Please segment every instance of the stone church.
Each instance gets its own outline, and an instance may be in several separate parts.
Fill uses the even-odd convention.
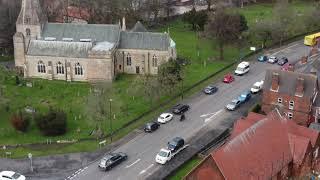
[[[122,23],[116,24],[84,24],[62,23],[49,23],[45,14],[43,14],[38,0],[22,0],[21,10],[16,23],[16,32],[13,38],[14,44],[14,48],[15,66],[22,71],[26,78],[40,78],[52,80],[53,79],[71,81],[112,81],[117,73],[140,74],[157,74],[158,68],[162,63],[166,62],[171,58],[176,58],[176,52],[175,43],[170,37],[168,33],[160,33],[148,32],[144,26],[139,22],[130,30],[126,29],[125,17],[122,19]]]

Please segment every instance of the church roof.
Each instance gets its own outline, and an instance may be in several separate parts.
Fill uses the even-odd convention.
[[[131,32],[148,32],[148,31],[143,25],[140,21],[137,21],[137,22],[133,28],[132,27]]]
[[[170,38],[168,34],[162,33],[142,32],[127,32],[123,31],[121,32],[119,48],[122,49],[137,49],[154,50],[167,51],[170,46]]]
[[[31,40],[28,50],[27,55],[42,56],[64,57],[72,57],[76,58],[87,57],[89,51],[92,47],[92,43],[90,42],[74,42],[54,41],[35,40]]]
[[[78,42],[82,39],[89,39],[93,42],[102,42],[107,41],[111,43],[118,43],[119,39],[120,31],[120,26],[118,25],[93,24],[84,24],[62,23],[46,23],[43,30],[42,35],[42,39],[44,39],[48,37],[52,37],[56,39],[58,41],[62,41],[64,37],[65,38],[72,38],[74,42]]]

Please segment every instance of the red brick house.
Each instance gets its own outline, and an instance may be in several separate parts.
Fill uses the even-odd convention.
[[[85,8],[81,8],[73,6],[68,6],[68,8],[67,9],[63,9],[61,10],[61,14],[58,15],[55,20],[56,22],[65,23],[82,23],[87,24],[90,18],[90,16],[89,9]]]
[[[276,106],[283,111],[289,119],[291,119],[300,125],[304,126],[308,126],[310,123],[315,121],[314,113],[313,108],[317,98],[318,90],[318,83],[317,76],[313,74],[305,74],[297,72],[284,71],[278,70],[267,70],[266,73],[263,90],[262,107],[262,112],[268,113],[272,111]]]
[[[320,143],[319,132],[299,125],[283,116],[277,109],[265,116],[253,113],[249,113],[247,117],[239,120],[235,123],[234,128],[228,142],[213,152],[208,156],[183,179],[187,180],[242,180],[287,179],[287,177],[301,177],[314,170],[318,171],[318,152]]]

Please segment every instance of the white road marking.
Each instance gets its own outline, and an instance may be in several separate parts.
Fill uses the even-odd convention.
[[[139,162],[141,159],[137,159],[136,161],[131,164],[126,166],[125,168],[128,168]]]
[[[223,109],[220,110],[212,114],[212,116],[210,116],[210,117],[205,119],[204,122],[206,123],[212,120],[216,115],[220,114],[223,110]]]
[[[292,45],[284,49],[278,51],[270,55],[273,56],[274,56],[280,52],[284,51],[300,44],[297,44],[299,43]]]
[[[210,113],[208,114],[204,114],[200,116],[201,118],[206,117],[215,113]]]
[[[148,171],[146,170],[148,170],[154,166],[154,164],[149,165],[146,169],[142,170],[139,174],[140,175],[146,172]]]

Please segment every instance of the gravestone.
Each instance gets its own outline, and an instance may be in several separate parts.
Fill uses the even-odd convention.
[[[27,82],[26,85],[28,87],[33,87],[33,84],[31,82]]]

